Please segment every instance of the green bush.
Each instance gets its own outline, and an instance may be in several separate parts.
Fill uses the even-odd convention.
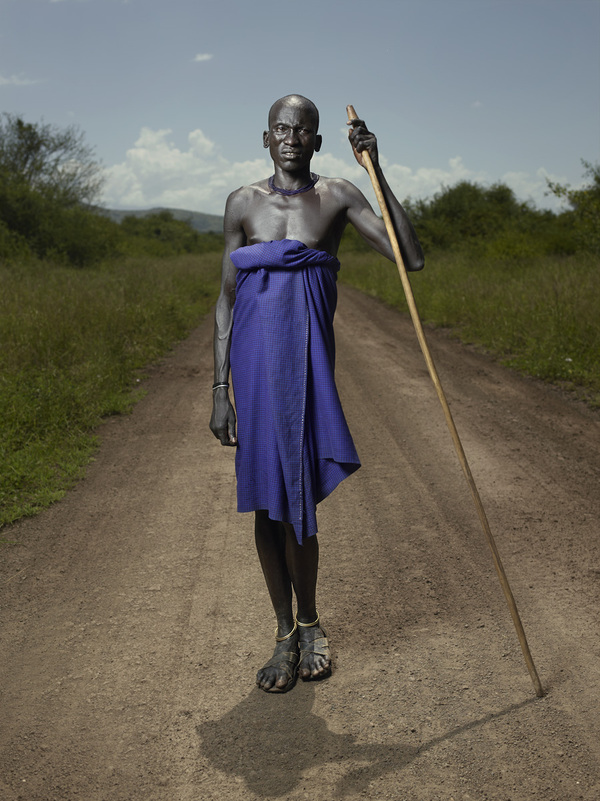
[[[167,209],[157,213],[144,216],[127,215],[122,221],[120,227],[123,237],[121,245],[122,252],[128,255],[143,255],[157,257],[180,255],[187,253],[205,253],[222,251],[224,244],[223,235],[211,233],[198,233],[188,221],[178,220]]]
[[[101,167],[93,158],[92,149],[85,144],[82,132],[73,126],[62,129],[45,123],[28,124],[20,116],[3,113],[0,117],[0,254],[6,259],[21,258],[29,253],[41,258],[49,258],[81,267],[94,263],[115,254],[120,233],[116,224],[94,214],[88,204],[98,196],[102,183]]]
[[[27,251],[42,259],[47,258],[82,267],[98,262],[117,254],[122,235],[117,224],[85,207],[77,204],[66,206],[48,197],[22,180],[15,179],[10,181],[0,181],[0,224],[3,232],[0,236],[0,251],[7,259],[24,255]]]
[[[518,202],[511,188],[501,183],[486,187],[463,180],[451,188],[444,188],[431,199],[404,203],[426,252],[447,251],[463,252],[467,249],[484,256],[507,258],[525,258],[546,253],[563,253],[574,252],[573,237],[564,225],[557,225],[557,216],[550,211],[539,211],[529,204]]]
[[[25,259],[31,256],[31,252],[25,239],[18,234],[10,230],[6,224],[0,218],[0,260],[5,261],[11,261],[17,259]]]
[[[566,221],[572,228],[575,241],[579,249],[595,254],[600,256],[600,165],[582,161],[584,168],[584,176],[589,182],[581,188],[576,190],[553,182],[548,182],[549,189],[556,196],[567,201],[572,209],[563,215]]]
[[[62,128],[44,122],[28,123],[19,115],[3,112],[0,116],[0,182],[20,182],[39,193],[45,198],[63,207],[92,203],[99,196],[103,183],[102,169],[94,157],[93,149],[87,144],[83,133],[75,124]]]

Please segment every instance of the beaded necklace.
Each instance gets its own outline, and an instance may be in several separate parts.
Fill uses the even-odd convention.
[[[319,179],[319,175],[311,173],[311,181],[307,185],[295,190],[288,190],[278,187],[274,183],[274,175],[269,178],[268,183],[270,189],[275,192],[282,195],[289,196],[295,195],[306,192],[313,188]]]

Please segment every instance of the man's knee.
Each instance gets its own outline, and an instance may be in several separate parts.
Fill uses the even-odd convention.
[[[255,510],[255,530],[257,535],[261,535],[283,540],[285,539],[285,533],[284,524],[279,521],[274,520],[269,517],[267,510]]]

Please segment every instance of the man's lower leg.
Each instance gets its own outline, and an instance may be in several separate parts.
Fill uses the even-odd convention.
[[[286,524],[286,558],[288,571],[292,581],[297,601],[298,641],[300,652],[299,673],[304,680],[325,678],[331,671],[330,653],[324,630],[321,628],[316,606],[316,592],[319,558],[319,549],[317,537],[313,536],[306,538],[301,546],[297,541],[292,527]]]
[[[270,519],[264,510],[255,512],[255,542],[260,562],[277,620],[278,628],[277,637],[285,636],[294,626],[294,619],[292,607],[292,583],[286,560],[286,540],[285,531],[282,523]]]
[[[284,692],[292,688],[296,680],[299,655],[296,625],[292,609],[292,584],[286,561],[286,537],[283,524],[269,519],[266,512],[260,511],[255,514],[255,541],[261,565],[277,620],[276,644],[273,656],[257,673],[257,685],[263,690],[269,692]]]

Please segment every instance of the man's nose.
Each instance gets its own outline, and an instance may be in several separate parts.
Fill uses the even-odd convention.
[[[288,144],[296,144],[299,140],[298,132],[291,128],[287,132],[285,138],[285,142]]]

